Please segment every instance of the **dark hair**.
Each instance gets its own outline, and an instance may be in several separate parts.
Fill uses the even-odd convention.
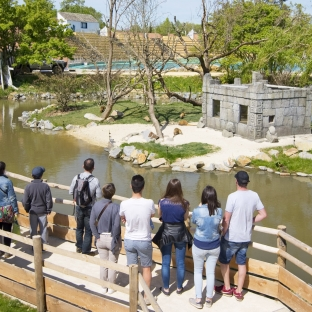
[[[90,171],[94,169],[94,162],[93,158],[89,158],[84,161],[84,166],[83,166],[86,171]]]
[[[204,189],[202,193],[201,201],[202,205],[207,204],[210,216],[214,214],[217,208],[221,208],[221,205],[217,197],[217,193],[214,187],[207,185]]]
[[[168,182],[167,186],[166,191],[163,197],[163,198],[167,198],[171,200],[170,201],[177,203],[181,203],[182,206],[185,211],[188,207],[188,202],[184,199],[183,194],[181,183],[179,179],[172,179]]]
[[[242,183],[237,180],[237,183],[240,187],[247,188],[248,183]]]
[[[134,193],[140,193],[144,187],[145,183],[144,178],[140,175],[136,175],[132,177],[131,182],[131,186]]]
[[[105,184],[102,189],[103,197],[107,199],[111,199],[115,193],[116,190],[114,184],[112,183],[107,183],[109,184]]]
[[[3,175],[5,171],[6,165],[3,161],[0,161],[0,175]]]

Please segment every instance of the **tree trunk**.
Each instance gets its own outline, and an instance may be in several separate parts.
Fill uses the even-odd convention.
[[[152,122],[155,128],[157,136],[159,136],[159,138],[163,138],[163,134],[161,130],[161,127],[157,118],[156,118],[154,109],[156,102],[154,92],[154,86],[152,80],[152,72],[148,71],[147,72],[147,90],[146,92],[148,100],[149,110],[149,114]]]

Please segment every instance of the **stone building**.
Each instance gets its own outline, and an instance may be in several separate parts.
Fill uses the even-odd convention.
[[[254,140],[264,138],[270,126],[274,126],[278,136],[302,134],[311,133],[311,120],[312,90],[309,88],[300,88],[272,85],[268,84],[263,78],[260,73],[253,72],[252,77],[252,83],[242,85],[240,79],[236,78],[233,84],[220,84],[220,81],[212,78],[210,74],[204,75],[203,88],[203,119],[206,126],[215,129],[224,130],[230,122],[233,128],[233,132],[243,137]]]

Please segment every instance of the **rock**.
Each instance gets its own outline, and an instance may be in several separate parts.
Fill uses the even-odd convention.
[[[125,156],[124,155],[123,160],[127,162],[131,161],[131,158],[129,156]]]
[[[275,170],[275,174],[280,175],[280,172],[276,171]]]
[[[179,162],[175,162],[171,164],[171,167],[180,166],[178,167],[183,167],[184,163],[181,161],[177,161]]]
[[[150,122],[150,120],[149,116],[145,116],[143,119],[148,122]]]
[[[133,165],[137,165],[138,163],[136,158],[132,163]]]
[[[177,125],[184,126],[188,125],[188,122],[185,120],[181,120],[177,123],[179,124]]]
[[[283,151],[283,154],[289,157],[290,156],[294,155],[294,154],[298,153],[298,149],[296,148],[291,148],[285,151]]]
[[[134,132],[136,133],[131,133],[127,135],[127,136],[122,138],[122,141],[128,141],[132,136],[136,136],[140,134],[139,132]]]
[[[182,129],[176,128],[174,128],[174,134],[173,135],[175,136],[181,134],[182,135],[183,134],[181,130]]]
[[[113,117],[109,117],[105,119],[105,122],[111,123],[115,122],[115,119]]]
[[[312,154],[311,154],[307,152],[300,152],[298,156],[303,159],[311,159],[312,161]]]
[[[199,169],[205,166],[205,163],[203,161],[199,161],[193,164],[195,165],[197,169]]]
[[[43,130],[44,130],[44,120],[40,120],[38,124],[37,123],[37,127]]]
[[[235,127],[233,122],[227,122],[225,130],[227,130],[229,132],[235,133]]]
[[[298,158],[299,157],[298,154],[294,154],[289,157],[289,158],[293,159],[294,158]]]
[[[231,168],[224,166],[226,165],[220,164],[215,164],[215,168],[217,171],[230,172],[231,170]]]
[[[267,172],[274,173],[274,170],[270,168],[267,168]]]
[[[182,168],[181,172],[182,171],[183,172],[196,172],[197,170],[197,168],[196,167],[190,168],[192,167],[188,168]]]
[[[90,113],[86,113],[84,116],[84,118],[95,121],[103,121],[104,119],[95,115],[95,114]]]
[[[148,162],[149,161],[153,160],[157,158],[157,154],[155,153],[150,153],[147,158]]]
[[[281,176],[290,176],[290,173],[285,172],[281,172],[280,175]]]
[[[159,166],[164,164],[166,163],[166,159],[164,158],[158,158],[160,159],[155,159],[151,161],[151,166],[154,168],[159,167]]]
[[[70,124],[66,126],[65,129],[68,130],[74,129],[74,125]]]
[[[270,156],[263,152],[261,152],[257,154],[254,158],[254,159],[261,160],[269,162],[273,161],[272,160],[272,158]]]
[[[119,147],[114,147],[116,148],[112,148],[109,153],[109,157],[113,158],[117,159],[115,158],[120,158],[120,157],[122,153],[122,149]]]
[[[196,165],[193,164],[189,166],[190,169],[197,170],[198,169]]]
[[[135,149],[135,150],[132,151],[130,155],[130,156],[132,159],[136,159],[138,155],[141,151],[139,151]]]
[[[151,167],[151,161],[149,161],[147,162],[142,164],[139,166],[143,168],[144,167]]]
[[[236,159],[236,164],[240,167],[244,167],[250,164],[251,163],[251,159],[245,156],[241,155],[242,156],[238,156]]]
[[[64,130],[64,128],[60,126],[53,128],[52,132],[53,131],[60,131]]]
[[[268,151],[268,155],[269,153],[272,157],[273,156],[277,157],[279,153],[279,151],[274,149],[272,149]]]
[[[37,126],[37,121],[35,120],[33,121],[29,124],[30,129],[31,128],[36,128]]]
[[[222,131],[222,136],[228,138],[232,137],[235,135],[233,133],[228,131],[225,129]]]
[[[300,172],[297,172],[296,174],[297,176],[306,177],[308,176],[308,174]]]
[[[234,160],[230,158],[228,160],[223,162],[224,165],[229,168],[233,168],[235,165],[235,160]]]
[[[123,112],[121,112],[117,110],[113,110],[111,114],[110,115],[111,117],[118,118],[122,118],[123,116]]]
[[[183,168],[180,166],[173,166],[172,169],[172,171],[182,171]]]
[[[48,120],[46,121],[44,121],[44,128],[48,130],[52,130],[54,127],[54,125]]]
[[[212,163],[207,166],[202,167],[203,170],[208,171],[214,171],[215,169],[215,164]]]
[[[166,164],[162,164],[164,165],[161,165],[157,168],[170,168],[170,165]]]
[[[265,166],[259,166],[259,169],[263,171],[267,171],[268,168]]]
[[[141,132],[141,135],[144,140],[144,141],[149,142],[153,139],[149,136],[152,131],[148,129],[146,130]]]
[[[127,157],[131,157],[131,153],[136,149],[135,146],[124,146],[123,151],[123,152]]]
[[[274,126],[270,126],[268,130],[271,135],[275,135],[276,134],[276,130]]]
[[[200,117],[200,118],[197,124],[197,128],[204,128],[205,126],[203,119],[203,117]]]
[[[190,164],[186,162],[187,163],[183,163],[183,168],[190,168]]]
[[[312,150],[312,142],[310,141],[305,141],[303,142],[299,142],[297,143],[296,141],[296,146],[298,150],[306,152],[310,150]]]
[[[137,163],[140,165],[144,163],[145,163],[147,157],[146,156],[144,153],[140,153],[139,155],[138,153],[137,159]]]
[[[91,122],[87,124],[86,127],[87,128],[94,127],[98,125],[94,122]]]

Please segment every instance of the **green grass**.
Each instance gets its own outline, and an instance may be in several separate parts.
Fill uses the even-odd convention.
[[[21,303],[20,301],[16,300],[14,300],[8,297],[1,294],[0,295],[0,311],[3,312],[36,312],[37,310]]]
[[[298,158],[300,157],[291,158],[283,154],[283,151],[295,146],[287,146],[283,147],[276,147],[274,148],[280,152],[277,157],[272,156],[272,162],[268,162],[259,160],[252,160],[252,165],[257,166],[265,166],[272,169],[276,171],[294,173],[299,172],[303,172],[308,174],[312,174],[312,160]],[[267,152],[273,148],[269,148],[261,150],[267,153]]]
[[[219,148],[208,144],[198,143],[190,143],[181,145],[173,146],[165,146],[155,143],[151,142],[149,143],[140,143],[122,144],[121,147],[128,146],[132,145],[139,149],[143,151],[146,150],[150,153],[156,153],[159,158],[164,158],[168,160],[172,163],[178,158],[188,158],[196,156],[199,156],[215,152],[219,150]]]
[[[42,119],[51,121],[56,126],[62,126],[64,121],[64,125],[72,124],[85,126],[91,121],[83,117],[87,113],[92,113],[100,117],[100,108],[93,102],[82,102],[84,103],[72,104],[70,105],[71,111],[64,113],[57,112],[55,107],[43,111],[43,113],[36,115],[32,115],[38,120]],[[156,116],[160,122],[177,122],[181,120],[179,116],[182,112],[186,113],[184,119],[190,122],[197,122],[202,115],[201,107],[194,107],[188,104],[180,103],[167,103],[165,104],[158,104],[155,108],[155,112]],[[124,113],[123,118],[118,119],[113,123],[120,124],[131,124],[136,123],[149,124],[143,118],[148,115],[148,106],[140,103],[126,101],[122,101],[115,104],[113,108],[114,110],[118,110]],[[106,124],[106,121],[101,123]]]

